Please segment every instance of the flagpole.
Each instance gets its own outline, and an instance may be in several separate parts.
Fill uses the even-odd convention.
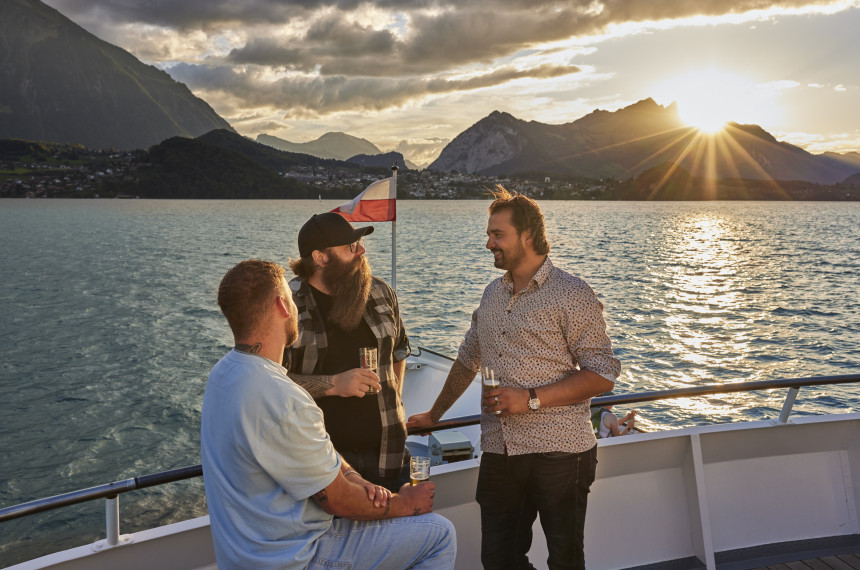
[[[392,288],[396,293],[396,214],[395,216],[395,220],[392,220],[392,253],[391,276],[391,284]],[[395,207],[396,209],[397,189],[397,175],[398,167],[395,165],[392,166],[392,182],[394,189]]]

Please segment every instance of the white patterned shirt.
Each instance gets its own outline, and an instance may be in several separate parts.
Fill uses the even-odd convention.
[[[510,272],[490,283],[485,290],[479,306],[473,313],[471,326],[459,348],[458,361],[474,372],[485,366],[493,370],[502,387],[534,388],[558,382],[580,369],[592,371],[614,382],[620,372],[620,363],[614,356],[603,316],[603,305],[585,281],[555,267],[548,256],[527,287],[515,294]],[[558,451],[579,453],[591,449],[596,443],[590,418],[590,399],[571,405],[543,407],[536,411],[501,418],[493,414],[481,414],[482,451],[513,455]]]

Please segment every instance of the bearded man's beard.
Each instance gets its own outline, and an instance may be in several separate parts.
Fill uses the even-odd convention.
[[[497,268],[507,270],[515,270],[525,258],[526,253],[523,244],[518,240],[516,244],[512,247],[510,252],[506,252],[499,248],[491,251],[498,251],[502,254],[498,260],[494,261],[494,266]]]
[[[322,280],[333,297],[332,306],[327,319],[344,331],[352,331],[358,326],[362,319],[369,296],[372,279],[372,275],[369,264],[364,256],[360,256],[352,262],[344,262],[333,256],[329,256],[329,262],[322,268]]]

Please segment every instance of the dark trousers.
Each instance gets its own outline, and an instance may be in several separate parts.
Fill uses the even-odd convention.
[[[556,452],[510,456],[484,452],[481,458],[476,497],[481,509],[482,538],[481,559],[485,570],[515,569],[534,569],[526,556],[532,541],[532,526],[538,514],[547,540],[549,569],[584,569],[584,528],[588,494],[595,477],[597,458],[597,446],[583,453]]]
[[[342,451],[341,455],[365,480],[388,489],[393,492],[398,492],[401,486],[410,480],[410,468],[409,461],[410,455],[407,449],[404,452],[404,462],[400,473],[396,477],[386,478],[379,477],[379,450],[369,450],[367,451]]]

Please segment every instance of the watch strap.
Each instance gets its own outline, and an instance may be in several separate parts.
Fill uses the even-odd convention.
[[[528,406],[531,411],[537,411],[540,407],[540,401],[537,396],[536,392],[534,388],[529,388],[529,394],[530,400],[529,398]]]

